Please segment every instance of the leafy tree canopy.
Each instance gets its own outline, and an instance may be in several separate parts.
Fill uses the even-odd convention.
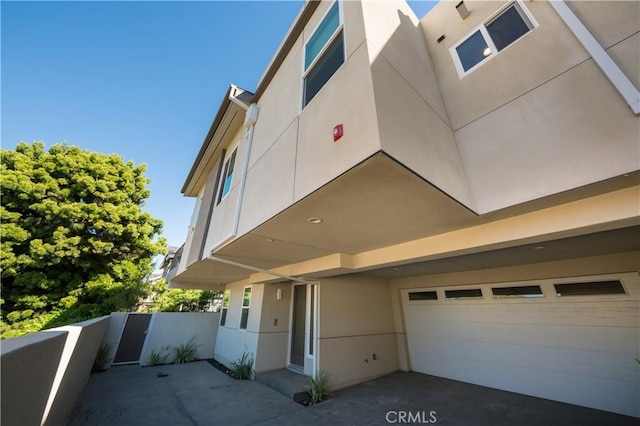
[[[170,289],[164,277],[154,284],[152,302],[147,309],[148,312],[204,312],[208,310],[210,303],[215,303],[216,296],[220,296],[220,292],[208,290],[187,290],[174,288]]]
[[[163,224],[141,209],[151,192],[146,188],[149,181],[144,175],[145,166],[124,161],[120,156],[92,152],[64,144],[53,145],[47,152],[42,142],[32,144],[20,143],[15,150],[1,150],[0,172],[2,177],[0,214],[1,226],[0,272],[2,282],[3,318],[11,322],[27,319],[35,315],[74,308],[86,313],[82,317],[102,315],[115,310],[130,310],[136,307],[140,298],[148,294],[149,289],[144,279],[150,272],[152,256],[164,252],[165,241],[157,238]]]

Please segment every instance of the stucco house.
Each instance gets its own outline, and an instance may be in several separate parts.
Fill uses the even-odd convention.
[[[257,372],[289,368],[307,376],[324,369],[337,389],[399,370],[413,371],[640,417],[640,276],[640,97],[640,2],[619,1],[442,1],[420,20],[403,0],[306,2],[253,92],[230,86],[181,191],[196,200],[192,224],[171,286],[225,291],[214,357],[225,364],[252,353]]]

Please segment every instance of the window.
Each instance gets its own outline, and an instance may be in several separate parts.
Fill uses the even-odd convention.
[[[226,322],[227,313],[229,304],[230,294],[230,290],[225,290],[224,292],[222,306],[221,318],[220,322],[220,326],[225,326]]]
[[[556,290],[557,297],[570,296],[599,295],[626,294],[621,282],[618,280],[613,281],[587,282],[576,283],[556,284],[554,286]]]
[[[344,47],[344,36],[340,19],[339,4],[337,0],[331,7],[313,34],[306,43],[304,51],[304,74],[303,72],[304,85],[303,106],[307,105],[333,75],[344,62],[345,58]]]
[[[451,51],[456,67],[461,78],[474,70],[479,66],[493,57],[537,26],[533,19],[521,3],[517,1],[509,4],[496,15],[483,24],[462,41],[452,47]]]
[[[231,155],[225,162],[223,167],[223,171],[221,175],[221,181],[220,183],[216,205],[220,203],[229,192],[230,191],[233,177],[234,168],[237,151],[237,146],[233,151]]]
[[[505,287],[497,288],[492,288],[492,291],[494,298],[529,298],[544,297],[543,293],[539,285],[534,285],[530,286]]]
[[[241,319],[239,329],[246,329],[247,327],[249,313],[251,294],[251,287],[245,287],[243,297],[242,308]]]
[[[438,300],[436,291],[421,291],[419,292],[409,292],[408,296],[410,301],[411,300]]]
[[[481,289],[466,289],[464,290],[446,290],[445,295],[447,300],[451,300],[471,298],[482,298],[482,293]]]
[[[194,212],[191,219],[190,228],[189,226],[190,232],[194,232],[199,214],[200,212],[202,202],[202,198],[198,198],[196,201],[195,207],[194,208]]]

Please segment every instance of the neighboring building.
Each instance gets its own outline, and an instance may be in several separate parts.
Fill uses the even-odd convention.
[[[184,245],[179,247],[172,246],[168,246],[167,253],[164,257],[162,262],[160,266],[160,270],[162,271],[162,277],[168,282],[174,277],[177,271],[179,266]]]
[[[640,417],[639,366],[634,359],[640,356],[640,127],[638,91],[640,84],[640,2],[555,2],[529,1],[441,3],[419,21],[404,1],[306,2],[253,93],[230,86],[184,185],[183,194],[197,199],[193,221],[172,286],[226,291],[214,357],[228,364],[246,352],[254,355],[258,372],[288,367],[308,375],[324,369],[337,389],[398,370],[410,370]]]

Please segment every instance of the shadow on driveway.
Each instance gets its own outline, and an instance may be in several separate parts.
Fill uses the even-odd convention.
[[[155,426],[206,425],[378,425],[401,424],[476,425],[637,425],[638,419],[464,383],[417,373],[396,373],[337,392],[334,399],[309,407],[303,407],[281,394],[255,381],[236,381],[204,361],[180,365],[171,365],[142,368],[137,365],[113,367],[106,372],[93,373],[67,425],[151,425]]]

